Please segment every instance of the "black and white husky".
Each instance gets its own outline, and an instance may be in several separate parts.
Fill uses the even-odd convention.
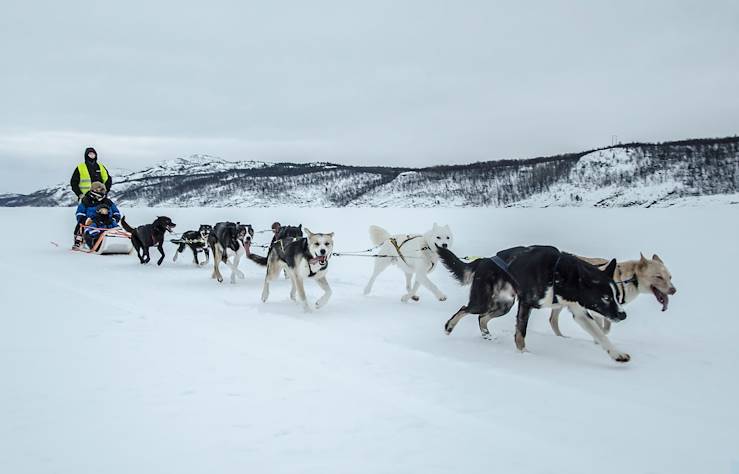
[[[330,286],[326,278],[329,262],[333,249],[333,239],[334,233],[312,233],[308,228],[301,228],[306,233],[306,237],[296,238],[290,237],[281,231],[283,238],[279,238],[274,241],[266,258],[251,254],[249,258],[258,264],[267,266],[262,295],[262,301],[266,302],[269,297],[269,290],[270,282],[276,279],[284,269],[292,283],[290,295],[291,299],[298,302],[307,313],[312,310],[307,301],[304,286],[304,282],[306,278],[314,279],[325,292],[317,301],[314,306],[318,310],[327,303],[332,293]]]
[[[416,294],[421,284],[432,292],[438,300],[445,301],[446,297],[436,285],[427,276],[434,270],[438,261],[437,248],[450,248],[454,240],[449,225],[443,226],[434,223],[433,228],[424,234],[400,234],[392,235],[381,227],[373,225],[369,228],[370,239],[374,245],[379,246],[378,253],[379,257],[375,259],[374,271],[364,290],[365,295],[369,294],[377,277],[391,264],[395,264],[405,273],[406,283],[406,292],[400,300],[405,303],[409,300],[418,301],[420,297]],[[412,281],[415,274],[415,282]]]
[[[213,230],[212,225],[202,224],[197,231],[191,230],[184,233],[179,241],[178,247],[172,260],[176,262],[180,253],[184,251],[186,247],[190,248],[193,254],[193,262],[197,265],[206,265],[209,261],[208,237]],[[198,252],[203,252],[205,256],[205,260],[202,263],[198,261]]]
[[[580,326],[598,342],[611,358],[618,362],[628,362],[631,356],[616,349],[587,311],[594,311],[613,321],[621,321],[627,317],[617,298],[618,291],[613,279],[616,263],[615,258],[602,270],[574,256],[549,246],[514,247],[502,251],[492,258],[482,258],[468,263],[462,262],[453,252],[443,248],[438,249],[441,260],[461,284],[471,284],[469,302],[460,308],[446,323],[445,330],[449,335],[461,318],[468,314],[478,315],[480,329],[484,337],[489,338],[488,323],[490,319],[505,315],[512,307],[517,296],[519,300],[515,338],[516,347],[521,351],[525,351],[525,339],[529,317],[533,308],[568,308]]]
[[[213,254],[214,269],[211,277],[219,282],[223,282],[223,277],[220,271],[220,263],[224,263],[231,268],[231,274],[230,279],[231,283],[235,283],[237,277],[244,279],[244,274],[238,268],[241,258],[249,254],[252,239],[254,231],[251,225],[244,225],[239,223],[227,222],[221,222],[216,224],[208,237],[208,244]]]

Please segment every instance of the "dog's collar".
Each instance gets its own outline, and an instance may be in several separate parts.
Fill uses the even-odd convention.
[[[638,289],[638,279],[635,273],[632,277],[626,280],[619,281],[616,283],[622,283],[620,284],[626,285],[631,283],[632,284]]]

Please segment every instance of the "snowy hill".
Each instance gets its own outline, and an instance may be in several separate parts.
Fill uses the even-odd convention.
[[[701,139],[655,144],[628,144],[591,151],[531,159],[491,161],[462,165],[421,168],[375,167],[348,166],[328,163],[270,163],[255,161],[226,161],[206,154],[164,161],[146,169],[114,176],[113,199],[126,206],[167,207],[272,207],[276,206],[331,207],[360,206],[365,207],[527,207],[572,206],[619,207],[659,207],[701,205],[717,202],[731,204],[739,203],[739,137],[719,139]],[[26,195],[14,194],[0,195],[0,206],[64,206],[73,204],[75,199],[65,183]]]

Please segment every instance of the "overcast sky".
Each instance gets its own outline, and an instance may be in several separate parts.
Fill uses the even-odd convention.
[[[108,167],[135,169],[159,160],[203,152],[228,159],[330,161],[353,164],[425,165],[556,154],[610,144],[612,134],[624,141],[659,141],[692,137],[735,135],[739,130],[739,1],[488,1],[316,1],[82,2],[75,0],[40,2],[12,0],[0,4],[0,192],[25,192],[68,179],[86,146],[95,146]]]

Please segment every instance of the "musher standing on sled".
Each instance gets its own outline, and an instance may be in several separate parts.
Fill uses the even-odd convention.
[[[89,218],[94,220],[97,216],[97,208],[102,205],[108,208],[110,217],[113,223],[111,227],[104,227],[109,228],[116,227],[121,218],[120,212],[115,204],[107,197],[107,190],[104,184],[96,181],[92,183],[90,189],[83,197],[78,205],[76,212],[76,217],[77,223],[74,230],[74,247],[77,248],[82,244],[83,240],[81,229],[81,225],[89,225],[85,223]]]
[[[106,192],[110,191],[112,184],[112,179],[107,170],[102,164],[97,162],[97,154],[94,148],[89,147],[85,149],[84,162],[80,163],[75,169],[71,178],[70,183],[72,190],[80,201],[91,188],[92,182],[100,182],[104,184]]]

